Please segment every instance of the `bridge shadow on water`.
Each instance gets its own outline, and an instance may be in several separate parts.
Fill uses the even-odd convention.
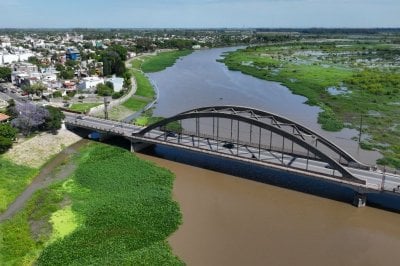
[[[218,157],[210,155],[197,153],[183,149],[174,148],[161,145],[154,145],[140,152],[141,153],[152,156],[193,166],[220,172],[239,177],[304,193],[314,195],[349,204],[353,203],[353,198],[356,192],[354,189],[337,184],[305,176],[288,173],[269,169],[265,167]],[[367,205],[373,207],[395,212],[400,213],[400,195],[398,196],[387,193],[367,193]],[[103,141],[106,143],[118,146],[130,150],[130,142],[122,138],[118,137]]]

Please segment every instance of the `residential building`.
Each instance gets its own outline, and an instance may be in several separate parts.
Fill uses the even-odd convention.
[[[80,59],[80,54],[79,50],[78,50],[75,48],[68,48],[66,54],[66,59],[69,60],[75,61]]]
[[[112,83],[113,85],[114,91],[117,92],[121,91],[123,88],[123,84],[124,80],[123,78],[115,77],[114,75],[114,77],[107,79],[107,81]]]
[[[104,84],[104,79],[97,77],[86,77],[82,79],[81,83],[78,84],[79,89],[86,91],[93,91],[95,90],[97,85],[100,84]]]

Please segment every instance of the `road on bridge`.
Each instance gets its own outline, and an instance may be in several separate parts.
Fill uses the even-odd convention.
[[[233,144],[227,145],[226,141],[217,140],[209,138],[193,136],[193,134],[183,134],[167,133],[163,131],[153,130],[140,137],[134,135],[143,129],[143,127],[125,123],[76,114],[66,113],[65,123],[75,126],[85,128],[96,131],[122,136],[128,139],[136,139],[145,142],[172,146],[209,153],[221,155],[228,158],[240,159],[248,162],[273,166],[279,166],[279,169],[299,169],[326,176],[322,178],[334,177],[335,181],[340,181],[341,174],[333,169],[325,162],[313,159],[309,159],[295,156],[275,151],[261,150],[257,147],[253,147],[248,145],[239,145]],[[347,170],[357,178],[366,181],[365,185],[355,183],[349,184],[358,187],[363,187],[370,190],[379,191],[399,192],[400,182],[400,176],[379,171],[367,170],[360,169],[344,166]]]

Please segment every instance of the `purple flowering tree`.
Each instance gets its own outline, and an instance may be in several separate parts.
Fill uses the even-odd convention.
[[[12,120],[12,125],[17,128],[25,135],[29,135],[32,131],[37,129],[41,127],[49,116],[48,110],[42,107],[29,103],[25,103],[21,104],[16,104],[15,108],[15,112],[18,116]]]

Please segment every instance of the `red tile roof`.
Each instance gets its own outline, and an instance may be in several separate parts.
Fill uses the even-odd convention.
[[[8,120],[10,117],[8,115],[1,113],[0,114],[0,122]]]

